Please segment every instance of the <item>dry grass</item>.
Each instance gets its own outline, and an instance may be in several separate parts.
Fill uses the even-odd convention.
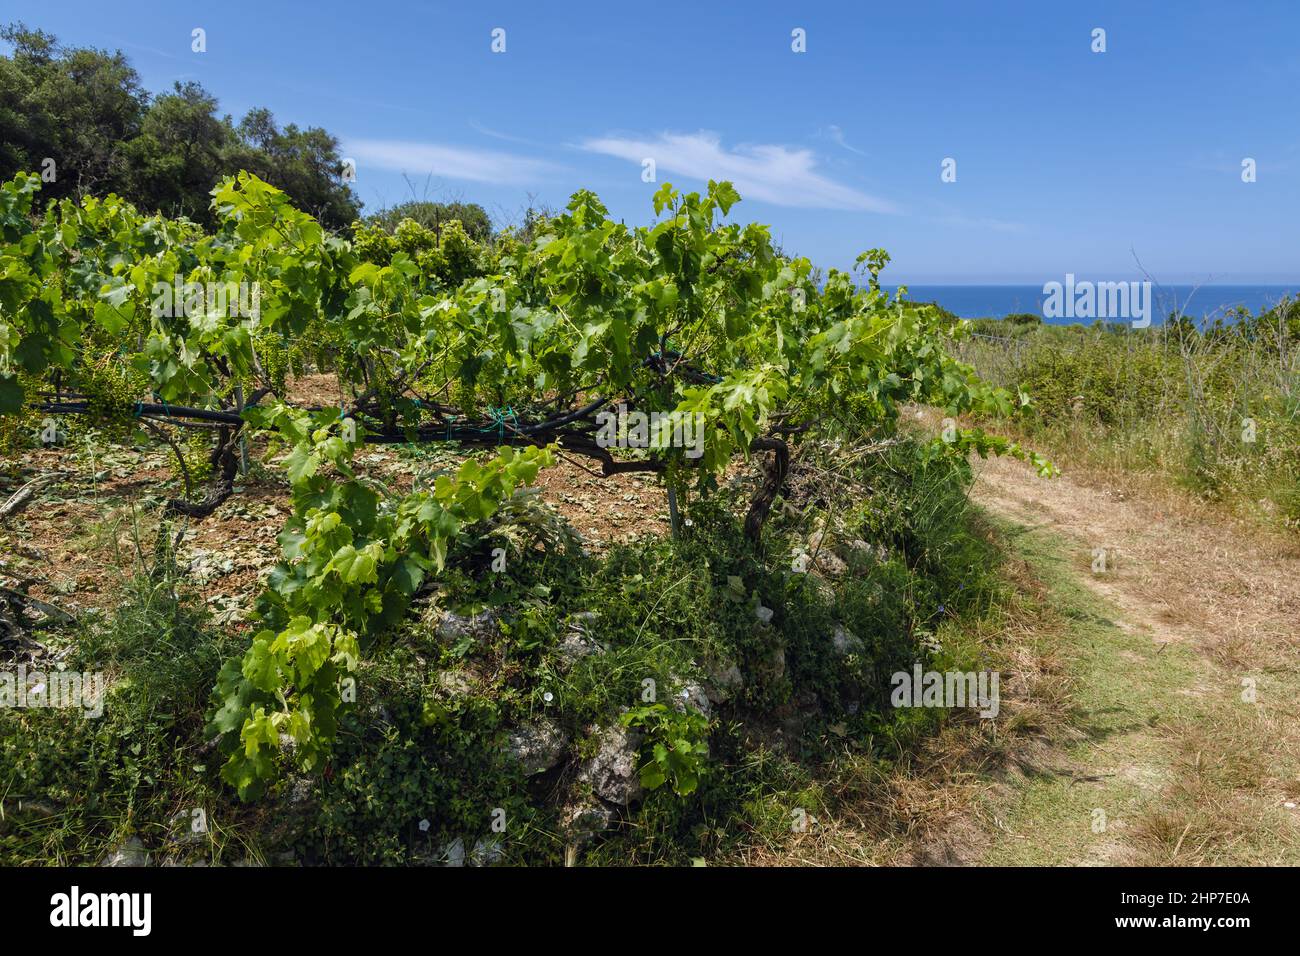
[[[1110,861],[1151,865],[1298,862],[1300,813],[1285,806],[1296,801],[1300,744],[1300,551],[1293,540],[1177,498],[1121,496],[1070,473],[1056,483],[1044,483],[1013,462],[989,462],[982,468],[977,497],[1015,521],[1065,536],[1074,578],[1122,615],[1115,625],[1137,638],[1182,648],[1189,669],[1166,687],[1167,675],[1151,675],[1151,725],[1128,742],[1128,752],[1145,753],[1151,779],[1163,781],[1151,799],[1140,800]],[[1092,547],[1118,548],[1120,561],[1105,574],[1092,574]],[[1159,666],[1159,651],[1141,666]],[[1254,690],[1255,700],[1242,699],[1247,685]]]
[[[816,825],[779,843],[752,849],[736,862],[746,865],[813,866],[862,865],[967,865],[977,863],[994,836],[982,808],[991,799],[1010,800],[1023,779],[1055,773],[1060,748],[1081,738],[1071,721],[1073,680],[1051,645],[1068,628],[1047,602],[1044,589],[1027,562],[1011,560],[1006,567],[1008,599],[996,616],[964,624],[964,639],[983,650],[990,668],[1001,672],[1000,713],[995,723],[972,716],[954,716],[935,734],[900,752],[889,763],[863,754],[847,753],[830,766],[822,785],[827,814]]]
[[[1210,865],[1247,862],[1260,865],[1295,864],[1300,844],[1300,827],[1296,826],[1297,810],[1287,808],[1285,803],[1296,803],[1297,781],[1277,791],[1274,768],[1295,758],[1296,737],[1293,720],[1282,721],[1251,707],[1226,711],[1213,721],[1180,720],[1168,729],[1167,738],[1177,754],[1174,777],[1158,804],[1136,819],[1132,828],[1133,862],[1140,865]]]

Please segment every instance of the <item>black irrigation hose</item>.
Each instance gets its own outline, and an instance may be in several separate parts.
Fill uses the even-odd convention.
[[[138,402],[133,404],[134,417],[162,417],[176,419],[190,419],[238,426],[245,423],[238,413],[165,404]],[[34,407],[41,411],[71,414],[85,414],[91,411],[89,401],[46,402]]]
[[[466,444],[500,444],[505,436],[533,436],[552,432],[587,417],[608,403],[608,399],[601,398],[584,407],[550,420],[529,425],[514,425],[505,430],[496,423],[489,422],[480,427],[470,424],[458,426],[421,425],[412,430],[387,431],[383,430],[367,431],[364,436],[365,442],[375,444],[398,444],[411,442],[412,431],[420,443],[455,442]],[[158,403],[136,402],[133,407],[136,418],[163,419],[182,424],[184,419],[223,424],[238,427],[246,424],[238,413]],[[88,414],[92,412],[89,401],[47,401],[33,407],[40,411],[61,414]]]
[[[450,434],[441,428],[431,433],[417,432],[414,439],[404,433],[378,432],[367,432],[364,436],[364,442],[368,444],[422,444],[455,443],[470,445],[498,446],[511,443],[519,436],[515,433],[509,433],[506,439],[501,438],[494,429],[487,432],[477,429],[451,430]],[[568,433],[556,433],[557,437]]]
[[[468,423],[458,426],[446,421],[442,424],[422,424],[412,429],[420,443],[503,444],[508,430],[512,443],[515,437],[534,437],[551,433],[589,417],[613,400],[601,397],[583,407],[541,422],[523,425],[516,419],[506,427],[504,411],[499,411],[495,420],[477,425]],[[155,419],[182,426],[187,421],[242,427],[246,422],[238,412],[145,402],[135,402],[134,417]],[[40,411],[63,414],[87,414],[92,411],[87,400],[70,398],[45,401],[35,407]],[[410,430],[367,430],[363,441],[373,444],[399,444],[412,442]],[[716,382],[722,379],[698,371],[689,365],[683,365],[682,371],[688,379],[697,382]],[[669,351],[659,355],[650,356],[643,364],[663,372],[663,359],[679,360],[679,353]],[[357,417],[370,413],[357,407],[351,414]],[[304,407],[305,411],[325,411],[324,407]]]

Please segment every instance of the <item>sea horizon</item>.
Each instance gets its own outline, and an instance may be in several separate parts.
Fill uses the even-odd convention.
[[[1153,324],[1160,324],[1172,313],[1180,309],[1192,319],[1211,319],[1225,315],[1239,307],[1245,307],[1253,315],[1273,306],[1287,296],[1300,297],[1300,281],[1291,283],[1221,284],[1175,284],[1152,286]],[[1018,313],[1044,315],[1043,302],[1048,297],[1041,284],[904,284],[909,301],[934,302],[961,318],[968,319],[992,317],[999,318]],[[1091,324],[1096,318],[1043,318],[1049,324]],[[900,285],[881,284],[893,296]]]

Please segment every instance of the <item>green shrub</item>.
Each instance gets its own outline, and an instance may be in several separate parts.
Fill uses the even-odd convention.
[[[0,792],[10,801],[44,809],[37,815],[18,813],[0,825],[0,862],[11,864],[34,862],[98,863],[108,846],[134,832],[156,842],[172,829],[175,813],[201,807],[210,816],[224,802],[204,761],[203,713],[219,664],[240,643],[235,636],[211,625],[202,603],[187,593],[173,591],[173,582],[143,576],[128,583],[119,606],[108,619],[89,621],[68,647],[67,670],[102,674],[108,683],[101,717],[85,717],[81,709],[0,709]]]
[[[1092,326],[1023,326],[1030,333],[1010,345],[973,338],[961,343],[962,356],[992,381],[1021,388],[1032,397],[1032,405],[1018,413],[1020,424],[1035,441],[1044,442],[1078,461],[1159,474],[1201,496],[1233,504],[1287,526],[1297,526],[1295,503],[1300,483],[1300,307],[1290,299],[1274,309],[1201,328],[1185,318],[1148,330]]]

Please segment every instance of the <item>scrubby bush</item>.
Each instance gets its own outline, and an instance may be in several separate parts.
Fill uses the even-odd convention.
[[[1017,414],[1028,434],[1059,449],[1074,461],[1160,474],[1202,496],[1263,513],[1268,520],[1294,526],[1300,523],[1300,413],[1300,306],[1292,299],[1252,316],[1241,314],[1201,326],[1182,316],[1149,330],[1091,326],[1029,326],[1009,344],[975,337],[960,344],[961,354],[991,380],[1019,387],[1033,396],[1033,404]]]

